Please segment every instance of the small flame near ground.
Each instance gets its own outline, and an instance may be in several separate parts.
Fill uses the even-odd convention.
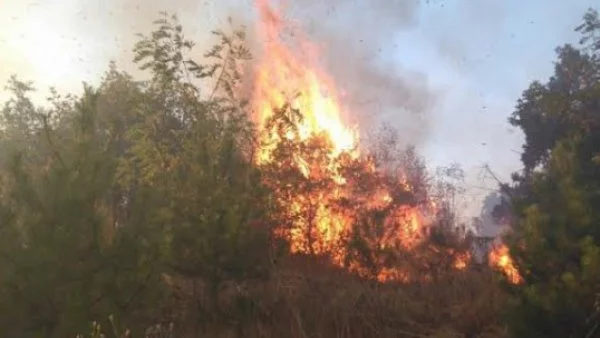
[[[309,217],[290,217],[296,220],[281,233],[289,242],[293,253],[323,254],[330,256],[335,264],[360,272],[364,268],[358,263],[345,261],[345,253],[341,244],[350,234],[352,223],[360,216],[329,207],[334,201],[344,197],[353,200],[360,200],[360,196],[351,195],[353,182],[349,182],[340,171],[342,158],[356,160],[377,183],[382,181],[374,163],[368,155],[361,155],[358,146],[359,136],[357,128],[347,126],[344,122],[345,113],[340,102],[340,97],[334,82],[318,64],[319,51],[299,30],[285,31],[291,28],[278,10],[271,6],[268,0],[254,0],[260,16],[258,23],[258,35],[262,41],[262,54],[257,65],[252,102],[258,124],[262,129],[260,133],[262,147],[255,158],[259,165],[274,165],[282,170],[286,166],[295,166],[305,178],[317,182],[326,181],[333,182],[327,188],[304,194],[287,191],[281,186],[279,202],[285,205],[289,215],[309,214]],[[427,229],[428,215],[435,214],[435,202],[422,207],[402,205],[393,210],[385,226],[395,230],[379,238],[379,242],[373,245],[379,248],[393,247],[399,243],[409,251],[421,242]],[[282,138],[294,139],[302,142],[325,135],[330,147],[322,147],[329,152],[323,156],[314,151],[306,158],[296,157],[292,163],[275,163],[273,151]],[[266,127],[266,122],[287,103],[302,115],[298,126],[298,135],[276,133]],[[372,209],[382,209],[392,205],[393,198],[385,188],[385,184],[381,184],[381,188],[360,202]],[[394,268],[382,268],[377,277],[380,281],[393,280],[407,280],[407,273]],[[456,254],[455,268],[461,270],[467,267],[471,258],[469,253]],[[398,182],[406,191],[411,191],[410,184],[400,176]]]
[[[518,284],[522,282],[522,278],[512,259],[510,255],[509,248],[505,244],[501,243],[502,244],[497,245],[489,252],[488,259],[490,266],[497,269],[505,274],[505,275],[509,281],[514,284]]]

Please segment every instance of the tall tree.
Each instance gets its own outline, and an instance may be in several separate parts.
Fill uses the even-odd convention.
[[[557,49],[558,57],[554,74],[547,83],[534,82],[524,93],[510,122],[523,130],[526,139],[522,156],[524,171],[515,177],[515,185],[508,189],[516,215],[509,239],[511,253],[523,278],[521,285],[511,287],[513,297],[509,323],[512,334],[516,337],[592,337],[600,335],[600,314],[598,310],[600,268],[600,166],[594,159],[600,152],[600,61],[597,55],[597,39],[600,29],[597,12],[590,9],[584,17],[584,24],[577,29],[584,34],[582,49],[567,45]]]
[[[112,64],[97,89],[86,86],[82,97],[54,95],[48,108],[37,108],[27,96],[33,86],[13,78],[8,84],[15,97],[2,109],[0,137],[0,297],[0,336],[62,337],[85,331],[93,320],[106,321],[111,315],[138,333],[159,317],[166,290],[165,281],[184,280],[208,286],[211,295],[209,313],[218,313],[216,299],[220,287],[229,282],[238,282],[265,276],[269,267],[270,191],[264,186],[260,171],[251,162],[255,149],[254,132],[247,108],[233,91],[240,79],[239,64],[250,58],[244,44],[244,32],[236,30],[231,35],[216,31],[217,43],[205,56],[204,64],[195,62],[187,57],[194,44],[186,40],[176,18],[165,15],[155,22],[157,28],[147,36],[141,36],[134,50],[136,63],[151,75],[148,81],[136,81]],[[193,321],[206,320],[195,310]],[[199,307],[206,306],[198,298],[190,302]]]

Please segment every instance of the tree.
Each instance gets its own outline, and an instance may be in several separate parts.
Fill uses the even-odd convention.
[[[546,83],[535,82],[524,93],[510,122],[524,131],[526,139],[522,156],[524,168],[523,173],[515,176],[514,187],[504,187],[510,196],[515,215],[512,231],[508,237],[511,253],[524,280],[521,285],[511,287],[512,295],[509,317],[510,329],[514,337],[590,337],[599,335],[598,290],[600,279],[600,234],[598,226],[600,222],[600,169],[594,159],[600,150],[600,61],[595,53],[598,49],[594,39],[600,31],[597,12],[590,10],[584,17],[584,24],[577,29],[585,34],[583,41],[589,48],[578,49],[569,45],[557,49],[558,55],[554,76]]]
[[[37,119],[21,126],[30,129],[28,139],[36,147],[21,147],[9,152],[1,174],[4,184],[1,204],[5,217],[2,224],[2,271],[0,305],[2,312],[2,332],[7,335],[40,335],[52,337],[73,334],[86,327],[90,317],[107,318],[111,313],[132,320],[146,305],[140,299],[151,300],[149,293],[155,291],[152,286],[157,277],[135,238],[127,231],[112,235],[108,203],[116,162],[110,150],[111,143],[98,127],[97,102],[100,93],[87,86],[84,95],[79,99],[72,101],[54,101],[54,107],[60,106],[64,115],[50,123],[50,118],[58,111],[37,109]],[[23,112],[18,108],[29,106],[17,103],[11,111],[16,116]],[[25,96],[17,95],[15,100],[28,102]],[[138,316],[139,323],[144,321]]]
[[[238,64],[250,57],[243,47],[243,32],[235,30],[231,37],[221,32],[214,32],[220,39],[219,43],[204,55],[210,60],[215,59],[215,64],[204,66],[186,58],[193,44],[185,39],[176,18],[166,16],[156,21],[157,29],[148,37],[142,36],[134,51],[142,69],[151,69],[152,79],[147,85],[144,102],[138,109],[138,122],[132,127],[127,139],[131,145],[121,165],[122,184],[146,192],[155,204],[152,211],[145,210],[145,215],[154,214],[169,241],[167,245],[170,257],[168,265],[179,273],[211,279],[241,278],[242,271],[233,271],[238,263],[252,256],[244,248],[244,238],[251,235],[253,223],[268,223],[268,192],[262,184],[259,173],[252,163],[252,154],[256,145],[252,124],[242,102],[236,100],[232,89],[240,79],[236,71]],[[210,79],[216,75],[214,87],[209,96],[202,98],[201,89],[194,82]],[[254,261],[246,267],[263,267]]]
[[[82,97],[62,96],[54,92],[48,108],[37,108],[26,95],[33,87],[14,78],[8,84],[15,96],[2,111],[0,141],[0,206],[1,228],[0,243],[0,332],[3,336],[62,337],[82,332],[95,320],[107,328],[109,316],[138,334],[161,317],[173,280],[183,280],[206,286],[209,301],[208,306],[194,293],[192,318],[196,323],[205,320],[200,311],[207,311],[213,318],[221,316],[216,299],[221,288],[228,283],[241,283],[268,275],[270,266],[270,191],[263,183],[260,170],[252,163],[256,145],[253,128],[246,106],[233,92],[240,76],[237,69],[249,56],[243,42],[244,33],[237,30],[230,34],[216,32],[217,44],[205,54],[206,65],[187,59],[193,44],[185,39],[176,18],[163,15],[156,23],[156,30],[140,39],[134,50],[136,63],[152,75],[148,81],[137,81],[111,64],[98,89],[86,86]],[[207,96],[200,88],[213,87]]]

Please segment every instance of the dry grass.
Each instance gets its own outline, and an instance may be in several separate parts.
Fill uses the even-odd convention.
[[[177,318],[178,337],[213,337],[217,338],[250,337],[322,338],[397,337],[466,337],[504,337],[503,329],[499,321],[499,312],[503,305],[503,296],[494,280],[493,273],[486,270],[450,271],[425,283],[399,284],[383,284],[360,279],[314,258],[292,257],[267,281],[241,285],[230,285],[221,289],[216,298],[205,297],[199,283],[180,283],[177,311],[173,318]]]

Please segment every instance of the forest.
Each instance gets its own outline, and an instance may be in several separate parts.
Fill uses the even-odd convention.
[[[580,44],[557,46],[553,76],[531,83],[517,99],[507,124],[521,130],[526,138],[521,153],[522,169],[512,175],[511,182],[498,182],[499,203],[491,214],[508,229],[491,244],[458,218],[454,197],[459,193],[460,167],[429,169],[415,147],[400,143],[397,131],[385,124],[364,138],[345,125],[335,102],[321,95],[322,90],[332,91],[329,82],[289,53],[284,42],[277,40],[277,21],[266,7],[264,33],[272,38],[257,63],[244,27],[231,26],[213,31],[216,44],[198,56],[175,15],[158,14],[152,31],[140,35],[131,52],[141,75],[134,77],[111,62],[99,86],[85,85],[82,94],[52,92],[44,106],[30,99],[36,85],[13,76],[4,89],[10,96],[0,113],[0,337],[115,337],[251,337],[327,338],[332,337],[480,338],[521,337],[600,337],[600,17],[595,9],[588,10],[575,30],[580,33]],[[489,245],[483,255],[476,254],[484,241]],[[249,75],[248,64],[260,69]]]

